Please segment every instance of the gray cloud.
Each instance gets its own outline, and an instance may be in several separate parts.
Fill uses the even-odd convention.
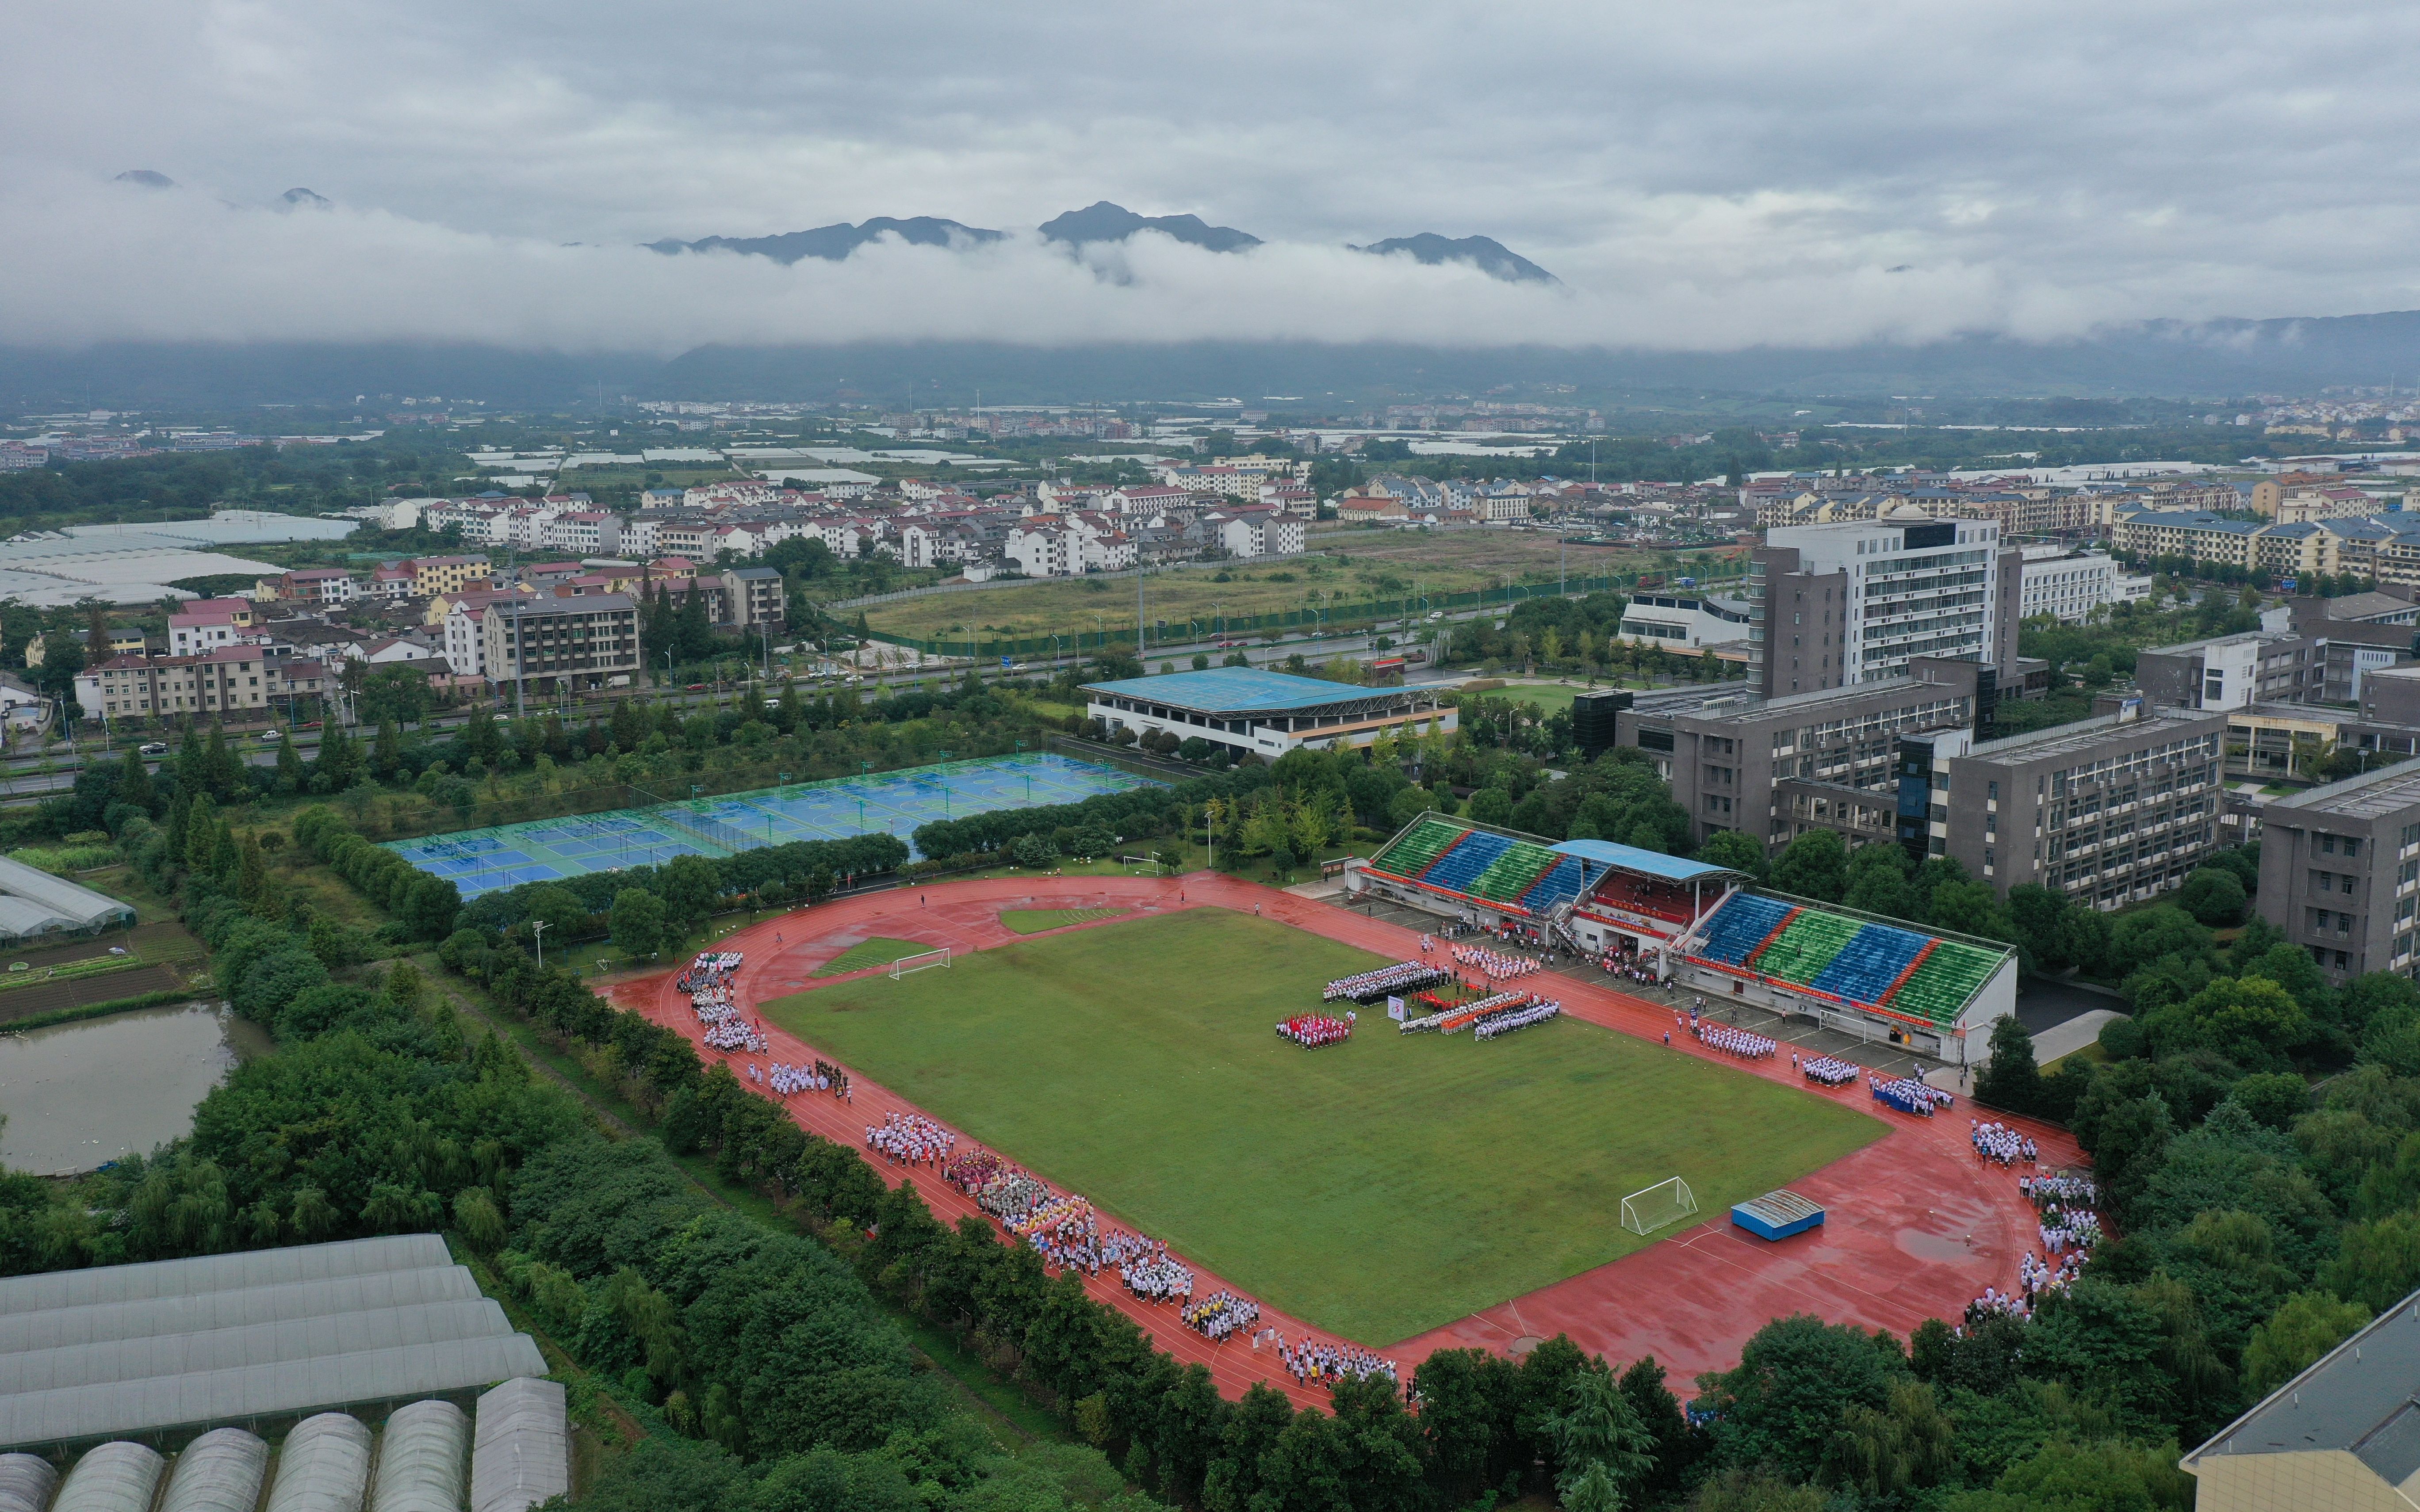
[[[1058,341],[1274,335],[1703,347],[1921,338],[1966,330],[2050,338],[2135,316],[2349,313],[2418,305],[2408,250],[2420,231],[2420,170],[2407,151],[2420,100],[2407,85],[2420,11],[2388,5],[1961,6],[1236,5],[1207,11],[1078,3],[1048,11],[932,4],[817,9],[738,0],[705,10],[659,5],[97,1],[27,18],[0,66],[0,339],[466,336],[571,348],[927,335]],[[929,214],[1016,230],[1105,196],[1147,214],[1192,211],[1270,242],[1222,259],[1146,238],[1078,265],[1028,235],[970,254],[872,246],[840,266],[636,254],[645,239],[767,234],[873,216]],[[1344,253],[1342,245],[1423,231],[1491,235],[1564,279],[1559,292]],[[336,202],[328,215],[259,214],[300,183]],[[163,171],[185,189],[137,194],[108,180],[134,166]]]

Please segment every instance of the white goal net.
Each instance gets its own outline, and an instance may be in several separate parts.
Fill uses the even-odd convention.
[[[937,966],[946,968],[951,965],[952,951],[946,948],[930,951],[908,955],[894,960],[889,971],[890,978],[896,980],[907,974]]]
[[[1624,1228],[1643,1236],[1698,1211],[1698,1206],[1692,1191],[1682,1179],[1675,1177],[1625,1197],[1621,1204],[1621,1222]]]

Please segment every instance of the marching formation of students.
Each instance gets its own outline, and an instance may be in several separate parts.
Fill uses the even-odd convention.
[[[1913,1077],[1903,1077],[1888,1080],[1875,1080],[1869,1074],[1869,1084],[1874,1100],[1905,1112],[1928,1117],[1950,1105],[1952,1099],[1950,1094]]]
[[[1830,1057],[1807,1057],[1803,1060],[1793,1052],[1793,1061],[1806,1079],[1826,1087],[1838,1088],[1856,1080],[1863,1070],[1858,1065]]]
[[[1186,1325],[1215,1342],[1223,1340],[1243,1329],[1250,1327],[1259,1321],[1260,1309],[1257,1304],[1222,1289],[1199,1304],[1187,1304],[1179,1315]]]
[[[1306,1048],[1314,1048],[1342,1042],[1350,1038],[1357,1016],[1349,1011],[1342,1019],[1317,1014],[1300,1014],[1280,1023],[1275,1026],[1278,1034]]]
[[[1120,1278],[1132,1295],[1146,1301],[1185,1303],[1191,1298],[1194,1277],[1190,1270],[1168,1257],[1162,1245],[1147,1256],[1119,1267]]]
[[[1753,1059],[1768,1057],[1777,1054],[1778,1044],[1768,1037],[1699,1019],[1693,1013],[1687,1019],[1689,1030],[1701,1042],[1712,1048],[1745,1058]],[[1676,1014],[1676,1024],[1682,1021]]]
[[[2032,1164],[2038,1159],[2038,1149],[2034,1141],[2006,1125],[1995,1122],[1972,1123],[1970,1140],[1979,1160],[1996,1160],[2004,1168],[2019,1162]]]
[[[1531,995],[1523,992],[1508,991],[1466,1003],[1448,1006],[1434,1013],[1402,1022],[1398,1033],[1426,1032],[1431,1031],[1450,1034],[1473,1026],[1490,1015],[1518,1008],[1532,1001]]]
[[[945,1163],[954,1147],[955,1135],[931,1119],[894,1111],[887,1115],[882,1125],[866,1127],[866,1146],[882,1153],[893,1164],[921,1165]]]
[[[700,954],[675,978],[674,985],[676,992],[690,993],[708,988],[724,989],[744,959],[742,952],[708,950]]]
[[[2092,1207],[2097,1205],[2097,1187],[2092,1179],[2086,1176],[2036,1176],[2019,1178],[2019,1191],[2039,1208],[2054,1203]]]
[[[818,1058],[811,1066],[801,1067],[774,1061],[763,1079],[779,1095],[785,1097],[799,1091],[830,1092],[845,1102],[853,1101],[848,1076],[843,1069]]]
[[[1528,957],[1506,955],[1480,947],[1449,947],[1451,958],[1459,964],[1476,967],[1492,980],[1511,980],[1541,970],[1541,963]]]
[[[1408,961],[1328,982],[1323,992],[1323,1002],[1348,1000],[1366,1003],[1389,995],[1404,995],[1448,980],[1448,971],[1425,962]],[[1423,936],[1423,949],[1428,937]]]
[[[1546,1021],[1559,1014],[1561,1005],[1556,1000],[1531,998],[1525,1002],[1484,1016],[1473,1025],[1475,1041],[1484,1041]]]
[[[1357,1346],[1319,1344],[1307,1340],[1299,1344],[1290,1344],[1273,1328],[1269,1333],[1282,1365],[1301,1385],[1377,1377],[1395,1384],[1399,1377],[1392,1362]]]

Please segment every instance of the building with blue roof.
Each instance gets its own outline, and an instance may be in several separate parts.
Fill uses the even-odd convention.
[[[1272,761],[1295,748],[1369,745],[1383,733],[1423,734],[1452,732],[1458,727],[1455,708],[1440,703],[1435,690],[1400,687],[1367,687],[1248,667],[1223,667],[1084,685],[1088,715],[1111,735],[1128,730],[1144,738],[1164,734],[1182,740],[1195,738]]]

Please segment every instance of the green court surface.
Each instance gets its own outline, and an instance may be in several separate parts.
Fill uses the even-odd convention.
[[[887,966],[902,957],[930,951],[934,947],[918,942],[877,936],[860,942],[812,973],[816,977],[835,976],[876,966]]]
[[[1012,932],[1022,934],[1032,934],[1065,926],[1115,917],[1123,911],[1111,908],[1018,910],[1003,911],[1000,916],[1001,923]]]
[[[1660,1045],[1565,1018],[1482,1043],[1467,1036],[1401,1036],[1380,1011],[1364,1011],[1350,1042],[1307,1051],[1275,1034],[1280,1019],[1318,1010],[1325,982],[1383,964],[1370,954],[1276,922],[1204,908],[959,955],[951,972],[867,979],[778,999],[764,1011],[785,1028],[1273,1305],[1369,1346],[1388,1345],[1644,1247],[1618,1223],[1621,1197],[1675,1175],[1689,1181],[1704,1219],[1854,1151],[1887,1132],[1879,1120],[1786,1086],[1680,1055]]]

